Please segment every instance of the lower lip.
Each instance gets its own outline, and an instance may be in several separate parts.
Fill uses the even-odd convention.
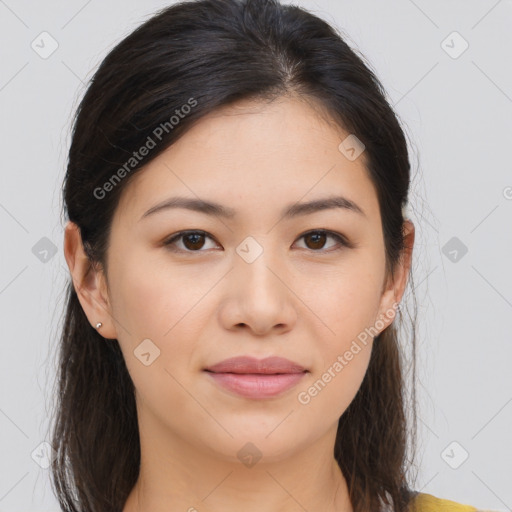
[[[243,374],[207,372],[220,386],[230,391],[242,396],[254,399],[268,398],[276,396],[293,387],[302,379],[306,372],[282,374]]]

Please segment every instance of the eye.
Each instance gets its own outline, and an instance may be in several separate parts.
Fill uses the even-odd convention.
[[[336,240],[339,246],[336,249],[336,243],[334,251],[343,247],[353,247],[342,235],[331,231],[325,230],[314,230],[303,234],[299,239],[304,238],[304,240],[308,240],[312,247],[306,247],[307,249],[311,249],[315,252],[332,252],[332,249],[328,250],[319,251],[319,249],[322,249],[328,238]]]
[[[164,246],[172,246],[171,249],[176,252],[182,251],[187,252],[204,252],[198,250],[204,246],[204,239],[209,237],[212,241],[213,238],[203,231],[186,231],[180,232],[172,236],[164,242]],[[184,245],[185,249],[180,248],[176,248],[176,241],[181,239],[185,240]]]
[[[205,239],[215,240],[204,231],[196,230],[190,231],[183,231],[173,235],[164,242],[164,245],[168,247],[175,252],[205,252],[200,250],[205,246]],[[328,230],[318,229],[302,234],[299,238],[299,240],[303,238],[313,247],[305,247],[315,252],[332,252],[332,248],[328,250],[323,249],[327,239],[333,239],[338,243],[338,248],[334,243],[335,251],[345,247],[355,247],[355,245],[349,242],[346,238],[339,234]],[[178,247],[177,241],[182,241],[182,247]]]

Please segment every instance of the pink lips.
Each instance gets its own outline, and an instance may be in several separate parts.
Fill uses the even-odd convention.
[[[287,359],[279,357],[269,357],[261,360],[251,357],[243,356],[228,359],[204,369],[214,380],[218,384],[224,388],[239,395],[255,399],[272,397],[280,394],[296,385],[308,371],[298,364]]]

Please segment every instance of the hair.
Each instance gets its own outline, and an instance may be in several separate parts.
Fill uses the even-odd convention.
[[[103,60],[91,80],[73,118],[72,136],[63,188],[64,212],[79,228],[83,245],[92,267],[102,269],[108,277],[106,261],[112,219],[122,192],[134,176],[208,113],[241,100],[271,101],[285,97],[297,97],[321,107],[335,123],[365,144],[365,166],[378,196],[385,247],[386,269],[391,276],[406,249],[403,226],[410,184],[410,166],[405,135],[378,79],[363,58],[348,46],[339,31],[318,17],[297,6],[281,5],[278,0],[193,0],[174,4],[157,12],[116,45]],[[73,512],[121,511],[137,480],[140,467],[140,445],[134,387],[117,340],[106,341],[89,322],[78,299],[73,281],[67,282],[65,317],[59,345],[56,401],[51,440],[57,454],[51,467],[52,486],[63,510]],[[408,441],[416,448],[415,361],[416,331],[414,318],[411,331],[412,369],[411,407],[407,409],[403,357],[395,321],[375,338],[367,371],[356,395],[340,419],[333,453],[346,479],[355,512],[390,510],[400,512],[407,510],[414,493],[408,485],[408,473],[412,463],[407,457]],[[134,151],[152,145],[145,158],[134,158]],[[412,411],[411,425],[405,412]]]

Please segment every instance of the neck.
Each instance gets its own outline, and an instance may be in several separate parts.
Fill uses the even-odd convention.
[[[353,512],[349,497],[347,483],[333,455],[335,428],[328,435],[287,457],[275,458],[266,462],[260,461],[249,467],[203,448],[191,446],[184,439],[162,443],[162,438],[154,435],[148,436],[141,435],[141,463],[139,477],[126,502],[123,512],[219,512],[233,512],[241,510],[245,512],[295,512],[299,510],[321,510],[325,512]]]

